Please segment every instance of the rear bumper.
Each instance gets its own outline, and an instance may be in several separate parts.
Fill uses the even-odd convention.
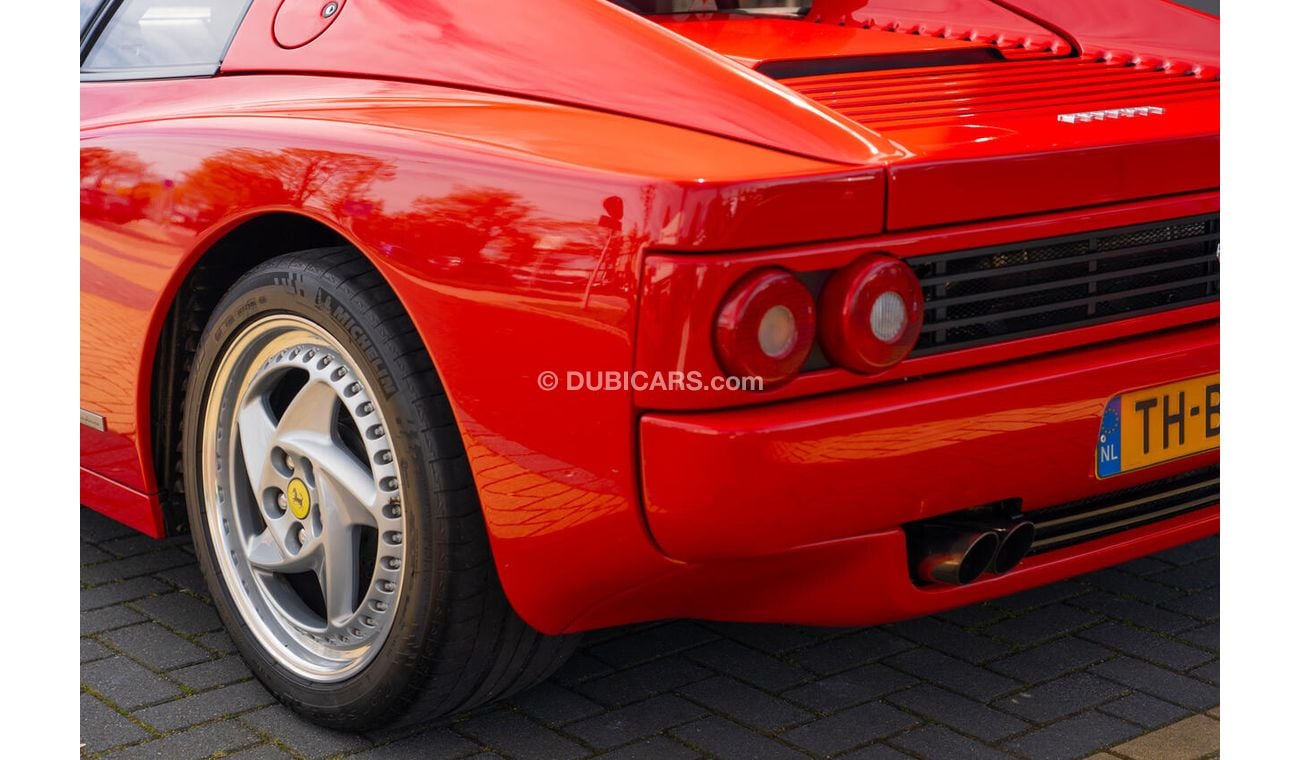
[[[1009,574],[985,577],[967,586],[918,586],[909,575],[904,523],[1003,499],[1021,498],[1026,512],[1122,490],[1215,464],[1217,450],[1102,481],[1094,475],[1094,448],[1103,406],[1114,394],[1218,372],[1218,325],[1213,323],[972,371],[769,406],[710,413],[646,414],[640,426],[643,497],[648,528],[662,551],[674,560],[671,569],[602,601],[570,624],[568,631],[666,617],[826,625],[870,625],[921,616],[1002,596],[1106,567],[1218,533],[1218,504],[1028,557]]]
[[[906,522],[1007,499],[1020,499],[1026,512],[1130,487],[1217,462],[1218,451],[1099,481],[1094,472],[1096,438],[1104,405],[1115,394],[1218,372],[1218,324],[1204,324],[1139,339],[950,375],[765,407],[699,414],[648,414],[640,425],[644,503],[649,530],[664,552],[675,559],[697,562],[770,556],[836,541],[893,531]]]

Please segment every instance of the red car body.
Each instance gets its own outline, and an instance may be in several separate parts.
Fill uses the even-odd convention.
[[[711,339],[719,304],[739,278],[771,265],[811,278],[843,268],[866,252],[885,252],[904,261],[1200,218],[1218,238],[1218,20],[1160,0],[818,0],[803,19],[704,14],[641,17],[604,0],[350,2],[322,19],[319,2],[253,0],[216,76],[82,82],[82,386],[82,503],[155,537],[181,528],[169,447],[185,353],[176,338],[197,273],[241,267],[241,234],[348,241],[368,257],[409,311],[445,384],[468,453],[501,580],[513,606],[534,628],[552,634],[670,616],[857,626],[921,615],[1045,584],[1217,532],[1218,498],[1134,527],[1031,556],[1012,572],[960,586],[918,584],[910,574],[905,524],[1012,499],[1029,515],[1217,467],[1217,448],[1106,479],[1097,477],[1096,442],[1107,401],[1121,393],[1218,373],[1217,264],[1207,296],[1076,326],[917,355],[872,376],[821,363],[772,390],[684,390],[627,383],[638,372],[723,374]],[[626,379],[600,390],[545,390],[536,379],[545,372]]]

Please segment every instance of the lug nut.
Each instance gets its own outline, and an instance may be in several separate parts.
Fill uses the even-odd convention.
[[[278,495],[276,499],[277,504],[280,509],[283,510],[287,509],[288,505],[287,496],[282,490]]]

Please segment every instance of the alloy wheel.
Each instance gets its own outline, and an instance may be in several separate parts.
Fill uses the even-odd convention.
[[[400,597],[406,543],[401,481],[388,429],[371,384],[340,343],[314,322],[293,315],[273,315],[256,320],[235,333],[222,352],[204,408],[201,466],[206,516],[220,570],[243,619],[266,651],[289,670],[313,681],[337,681],[355,674],[375,656],[390,632]]]

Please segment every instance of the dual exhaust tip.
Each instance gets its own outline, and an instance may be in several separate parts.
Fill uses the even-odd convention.
[[[975,580],[986,572],[1001,574],[1010,571],[1025,557],[1034,542],[1035,525],[1027,520],[996,520],[931,522],[921,525],[921,555],[915,569],[919,577],[930,582],[951,585],[965,585]]]

